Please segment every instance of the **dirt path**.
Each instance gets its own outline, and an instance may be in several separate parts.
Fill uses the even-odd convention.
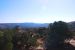
[[[38,38],[36,42],[37,48],[36,46],[36,50],[44,50],[44,40],[41,39],[43,38]]]

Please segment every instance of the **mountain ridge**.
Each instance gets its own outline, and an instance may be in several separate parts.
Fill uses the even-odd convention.
[[[19,26],[25,28],[34,28],[43,27],[47,27],[48,25],[48,23],[0,23],[0,27],[1,29],[10,28],[15,28],[13,27]]]
[[[47,26],[51,23],[33,23],[27,22],[29,23],[26,22],[24,23],[0,23],[0,29],[13,28],[17,26],[19,26],[23,28],[32,28],[45,27],[49,27]],[[71,21],[73,22],[68,22],[68,24],[71,29],[75,29],[75,21]]]

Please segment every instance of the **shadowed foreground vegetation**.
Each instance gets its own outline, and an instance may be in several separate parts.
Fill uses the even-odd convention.
[[[60,21],[59,22],[55,22],[49,25],[49,28],[47,40],[46,44],[47,50],[51,50],[49,49],[54,50],[74,50],[75,49],[74,46],[73,46],[69,43],[65,43],[66,38],[67,39],[71,39],[73,35],[69,28],[67,23]]]

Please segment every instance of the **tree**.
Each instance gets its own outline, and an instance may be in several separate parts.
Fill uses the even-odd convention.
[[[4,46],[4,37],[3,39],[4,33],[0,31],[0,50],[3,50]]]
[[[13,49],[13,45],[12,42],[8,42],[10,43],[7,43],[5,48],[3,49],[8,50],[12,50]]]
[[[13,31],[11,30],[6,29],[2,31],[0,31],[0,50],[9,50],[7,49],[12,50],[13,46],[12,41],[12,37]]]
[[[52,49],[55,48],[56,49],[57,48],[61,48],[63,46],[64,42],[65,39],[70,37],[71,34],[70,33],[67,23],[60,21],[56,22],[52,23],[54,24],[49,25],[49,30],[50,28],[47,40],[47,45],[46,45],[48,50],[50,50],[52,47]]]
[[[46,32],[46,28],[42,27],[41,26],[38,30],[39,37],[40,36],[44,36]]]
[[[3,37],[5,42],[3,43],[5,43],[4,45],[4,47],[5,45],[4,50],[12,50],[13,49],[13,45],[12,40],[13,34],[14,34],[12,29],[8,29],[4,31],[4,37]]]

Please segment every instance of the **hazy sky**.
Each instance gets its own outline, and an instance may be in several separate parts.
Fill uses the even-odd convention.
[[[55,21],[59,21],[60,20],[68,22],[73,21],[75,20],[75,0],[0,0],[0,23],[18,23],[16,22],[20,23],[18,22],[22,23],[20,22],[24,23],[22,22],[27,22],[42,23],[50,23]]]

